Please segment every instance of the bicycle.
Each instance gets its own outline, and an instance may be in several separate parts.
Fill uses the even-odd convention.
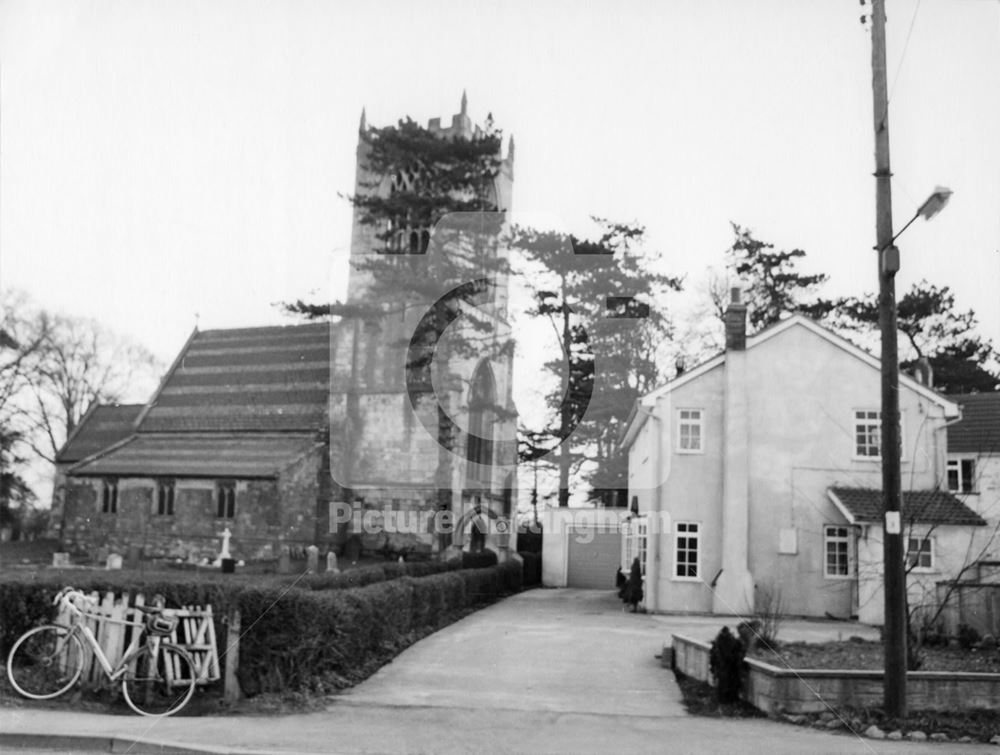
[[[15,691],[28,698],[39,700],[51,699],[66,693],[77,681],[83,672],[84,644],[88,645],[110,683],[120,680],[123,697],[132,710],[143,716],[169,716],[181,710],[193,696],[197,679],[196,667],[190,655],[182,648],[164,641],[177,625],[177,617],[164,616],[162,607],[135,607],[144,614],[142,623],[128,621],[124,623],[141,628],[142,643],[134,642],[116,667],[108,660],[92,630],[80,621],[95,614],[87,612],[94,603],[82,593],[66,586],[57,595],[52,603],[68,609],[71,616],[70,626],[48,624],[28,630],[14,643],[7,660],[7,675]]]

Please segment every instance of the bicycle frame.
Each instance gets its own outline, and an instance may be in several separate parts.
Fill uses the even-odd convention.
[[[155,657],[158,653],[161,638],[154,635],[147,635],[144,642],[133,641],[124,654],[117,667],[113,666],[105,654],[92,630],[84,624],[80,623],[79,619],[85,618],[88,614],[83,614],[69,628],[68,638],[72,634],[82,635],[110,682],[114,682],[120,679],[125,673],[131,660],[141,651],[144,645],[149,646]],[[129,626],[144,627],[143,624],[132,622],[121,622]]]

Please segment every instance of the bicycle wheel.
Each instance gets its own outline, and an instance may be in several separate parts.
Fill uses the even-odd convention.
[[[127,670],[122,681],[122,691],[127,704],[138,714],[148,716],[166,716],[177,712],[189,701],[195,690],[196,672],[194,664],[189,654],[181,648],[162,643],[155,654],[150,647],[144,647],[129,661]]]
[[[79,638],[66,627],[55,625],[45,625],[31,630],[22,635],[13,646],[7,660],[7,675],[14,689],[23,696],[33,699],[48,699],[56,697],[70,689],[82,674],[84,650]]]

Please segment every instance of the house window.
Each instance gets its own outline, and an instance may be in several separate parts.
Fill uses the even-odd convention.
[[[702,409],[680,409],[678,425],[678,450],[682,453],[700,453],[703,449],[703,432]]]
[[[881,431],[881,411],[859,410],[855,412],[855,456],[861,458],[880,458]]]
[[[826,526],[825,531],[825,576],[829,578],[846,577],[850,576],[850,532],[848,527],[836,526]]]
[[[235,482],[229,481],[221,481],[217,483],[217,518],[231,519],[235,517],[235,503],[236,495]]]
[[[102,513],[113,514],[117,514],[118,494],[118,481],[114,478],[104,478],[102,485]]]
[[[679,579],[697,579],[701,576],[699,570],[700,548],[700,524],[688,522],[677,522],[675,529],[675,555],[674,578]]]
[[[916,571],[932,571],[934,567],[933,548],[933,538],[908,537],[908,541],[906,559],[907,568]]]
[[[969,493],[975,492],[975,459],[971,458],[966,458],[962,459],[950,459],[947,463],[947,478],[948,490],[952,492]]]
[[[172,516],[174,513],[175,489],[175,483],[171,480],[166,480],[158,482],[157,493],[157,514],[163,516]]]

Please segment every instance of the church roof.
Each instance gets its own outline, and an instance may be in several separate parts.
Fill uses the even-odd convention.
[[[182,350],[160,388],[141,417],[138,429],[140,433],[198,432],[280,432],[315,431],[327,427],[329,392],[332,324],[324,322],[292,326],[196,331]]]
[[[73,463],[93,454],[129,436],[134,430],[134,424],[143,408],[142,404],[119,405],[115,404],[94,404],[87,412],[56,456],[56,463]]]
[[[985,521],[953,495],[947,492],[938,490],[904,491],[902,495],[901,517],[904,522],[923,524],[985,526]],[[832,487],[827,491],[830,497],[850,523],[881,523],[884,515],[882,490],[877,489]]]
[[[70,470],[73,476],[154,476],[267,478],[276,478],[280,471],[318,444],[314,435],[261,433],[251,434],[213,434],[145,434],[135,435],[95,456],[90,457]]]
[[[952,395],[948,398],[961,406],[962,420],[947,429],[947,448],[950,453],[1000,454],[1000,392]]]

